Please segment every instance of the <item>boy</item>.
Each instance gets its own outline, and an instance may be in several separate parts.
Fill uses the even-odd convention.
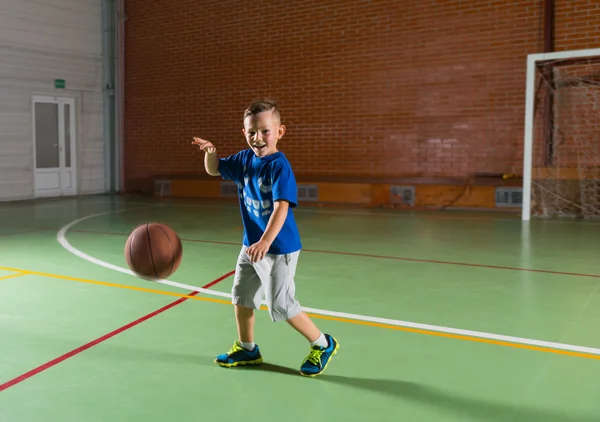
[[[243,245],[237,262],[232,294],[238,333],[238,339],[229,351],[216,357],[215,362],[224,367],[261,364],[262,359],[258,346],[254,342],[254,310],[258,309],[264,292],[270,316],[273,321],[285,321],[301,334],[310,342],[311,351],[301,365],[300,374],[311,377],[321,374],[340,347],[333,337],[320,331],[302,309],[295,297],[295,271],[300,251],[302,247],[296,223],[291,208],[297,207],[297,190],[295,178],[289,162],[282,152],[277,150],[277,143],[284,135],[286,128],[282,125],[277,105],[271,100],[254,101],[245,111],[242,132],[250,148],[225,158],[218,158],[215,146],[206,140],[195,137],[193,143],[205,152],[204,163],[207,174],[236,182],[239,192],[239,200],[244,229]]]

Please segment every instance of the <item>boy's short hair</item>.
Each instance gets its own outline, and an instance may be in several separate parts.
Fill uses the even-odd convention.
[[[247,108],[244,113],[244,120],[249,116],[255,115],[262,112],[272,110],[277,119],[281,121],[280,111],[275,101],[270,99],[263,99],[261,100],[256,100],[251,103]]]

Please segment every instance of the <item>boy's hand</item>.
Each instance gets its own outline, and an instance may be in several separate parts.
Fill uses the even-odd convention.
[[[246,253],[250,259],[251,262],[256,262],[261,260],[264,258],[270,247],[269,243],[263,240],[261,240],[256,243],[252,245],[247,249]]]
[[[199,146],[199,148],[207,153],[215,153],[216,151],[216,147],[210,142],[197,137],[193,137],[194,141],[191,143]]]

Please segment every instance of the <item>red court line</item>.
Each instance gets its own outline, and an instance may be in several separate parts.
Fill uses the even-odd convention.
[[[488,264],[481,264],[457,262],[450,261],[434,260],[414,258],[388,256],[345,252],[340,252],[320,250],[314,250],[304,249],[305,251],[329,254],[347,255],[350,256],[397,260],[413,262],[427,263],[462,266],[473,267],[477,267],[491,269],[509,270],[529,272],[544,273],[558,275],[564,275],[585,277],[600,278],[599,274],[576,273],[572,272],[567,272],[548,270],[534,269],[515,267],[490,265]]]
[[[70,358],[123,332],[163,312],[188,300],[185,296],[157,310],[121,327],[69,352],[31,370],[7,382],[0,385],[0,392],[1,392],[21,382]],[[234,274],[234,270],[203,286],[206,289],[216,284]],[[193,291],[187,296],[194,296],[198,294],[198,291]]]
[[[359,253],[310,249],[302,249],[306,252],[327,254],[358,257],[382,259],[433,264],[484,268],[491,269],[541,273],[557,275],[563,275],[581,277],[600,278],[600,274],[595,274],[559,271],[527,268],[470,263],[451,261],[437,260],[414,258]],[[231,242],[196,239],[181,238],[182,241],[198,243],[202,243],[239,246],[239,242]],[[111,235],[128,236],[128,234],[116,232],[112,232],[89,230],[82,230],[70,229],[69,232]],[[54,228],[49,228],[46,230],[57,230]]]
[[[551,270],[534,269],[515,267],[491,265],[487,264],[480,264],[449,261],[424,259],[392,256],[347,252],[310,249],[302,249],[306,252],[327,254],[382,259],[404,261],[412,262],[436,264],[461,266],[505,270],[544,273],[558,275],[564,275],[596,278],[600,278],[600,274],[595,274],[555,271]],[[218,241],[214,241],[194,239],[187,239],[183,238],[180,240],[191,242],[230,245],[239,245],[239,243]]]

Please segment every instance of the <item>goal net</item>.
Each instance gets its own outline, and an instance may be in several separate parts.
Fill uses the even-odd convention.
[[[600,218],[600,50],[581,50],[568,52],[531,55],[528,60],[526,129],[525,138],[523,217],[553,217]]]

